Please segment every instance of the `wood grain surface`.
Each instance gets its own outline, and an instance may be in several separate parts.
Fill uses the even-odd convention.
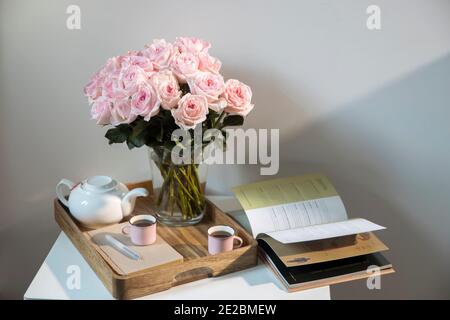
[[[183,256],[184,260],[182,264],[138,271],[123,277],[115,272],[108,262],[106,255],[102,255],[86,233],[89,229],[85,228],[72,217],[67,208],[55,199],[54,206],[55,220],[69,238],[113,296],[118,299],[130,299],[165,290],[177,285],[209,277],[214,277],[241,270],[254,266],[257,262],[257,243],[248,232],[229,216],[208,201],[204,218],[198,225],[185,227],[169,227],[158,224],[157,233],[179,253]],[[208,253],[207,229],[214,225],[230,225],[244,241],[243,246],[232,251],[214,255]],[[144,198],[137,198],[133,214],[154,213],[151,196]],[[144,187],[151,191],[152,189],[151,180],[138,183],[128,184],[128,188]]]

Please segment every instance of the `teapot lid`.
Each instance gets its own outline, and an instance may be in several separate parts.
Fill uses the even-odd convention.
[[[117,185],[117,181],[112,178],[108,176],[95,176],[88,178],[83,184],[83,188],[89,191],[100,192],[110,190],[116,187]]]

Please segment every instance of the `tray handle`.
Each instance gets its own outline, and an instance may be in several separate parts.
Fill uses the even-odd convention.
[[[213,276],[213,270],[209,267],[199,267],[197,268],[188,270],[175,275],[174,280],[176,284],[177,285],[178,285],[211,277]]]

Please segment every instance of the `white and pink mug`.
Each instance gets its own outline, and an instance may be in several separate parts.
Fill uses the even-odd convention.
[[[228,226],[222,225],[214,226],[208,229],[208,249],[209,253],[213,255],[224,252],[231,251],[242,246],[243,244],[243,239],[240,237],[235,235],[234,229]]]
[[[129,221],[129,223],[122,228],[122,233],[130,236],[132,242],[137,245],[148,245],[153,244],[156,240],[157,233],[156,230],[156,218],[151,215],[137,215],[132,217]]]

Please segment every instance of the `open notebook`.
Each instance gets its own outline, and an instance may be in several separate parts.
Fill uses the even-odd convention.
[[[334,283],[364,277],[369,262],[378,263],[380,270],[393,272],[392,265],[378,253],[389,249],[372,233],[386,228],[363,218],[349,219],[342,200],[327,177],[321,174],[310,174],[303,176],[298,176],[264,181],[240,186],[233,189],[247,216],[254,238],[258,240],[261,256],[271,267],[288,289],[308,287]]]
[[[316,174],[311,175],[299,176],[280,179],[276,179],[240,186],[233,189],[234,193],[244,209],[252,229],[253,236],[257,238],[264,233],[282,243],[290,243],[323,239],[380,230],[385,228],[362,218],[348,219],[344,204],[329,180],[324,175]]]

